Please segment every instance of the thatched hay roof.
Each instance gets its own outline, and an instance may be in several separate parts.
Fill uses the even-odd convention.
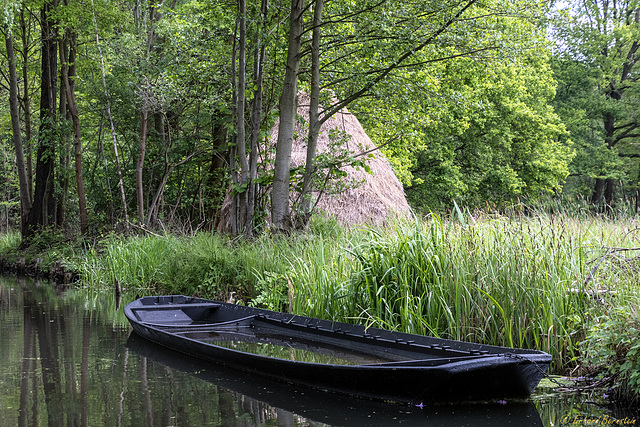
[[[406,216],[410,211],[402,186],[384,155],[377,149],[367,161],[371,171],[371,175],[361,168],[345,167],[347,174],[346,179],[363,183],[357,187],[349,189],[337,195],[322,195],[317,208],[333,216],[343,225],[362,224],[366,223],[381,224],[390,215]],[[327,120],[322,126],[318,141],[318,153],[324,152],[330,144],[329,132],[333,129],[344,132],[352,137],[345,142],[346,148],[355,154],[375,148],[357,118],[345,108]],[[298,137],[294,142],[291,161],[292,167],[303,165],[306,158],[306,140],[307,132],[297,123],[296,130]],[[299,93],[298,98],[298,113],[308,124],[310,99],[307,93]],[[274,145],[277,138],[277,123],[271,133],[271,138]]]
[[[372,157],[365,160],[371,171],[371,174],[362,169],[349,166],[342,168],[347,174],[345,180],[362,183],[356,187],[351,187],[340,193],[331,195],[322,194],[316,208],[336,218],[341,225],[373,224],[380,225],[390,216],[406,216],[411,212],[403,188],[385,157],[379,150],[375,150]],[[322,126],[318,140],[317,153],[322,153],[328,149],[331,143],[329,134],[332,128],[351,136],[344,141],[347,149],[356,155],[375,148],[357,118],[346,109],[342,110],[329,119]],[[295,130],[298,137],[293,143],[291,167],[304,165],[306,158],[307,131],[299,121]],[[231,205],[231,198],[228,193],[222,208],[221,220],[217,228],[222,231],[231,231],[230,215]],[[309,95],[301,92],[298,96],[298,115],[304,118],[306,124],[309,120]],[[278,132],[278,121],[270,132],[269,143],[275,146]],[[291,200],[297,199],[298,194],[291,194]],[[314,192],[314,203],[319,193]]]

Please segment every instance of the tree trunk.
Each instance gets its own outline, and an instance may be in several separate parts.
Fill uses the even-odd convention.
[[[291,0],[290,24],[286,68],[282,92],[279,103],[280,120],[279,125],[274,168],[274,179],[272,193],[272,225],[275,230],[288,231],[291,227],[289,203],[290,165],[297,110],[297,84],[300,59],[301,37],[303,33],[303,14],[305,9],[304,0]]]
[[[256,88],[254,94],[251,123],[249,171],[249,183],[247,191],[248,195],[247,216],[245,224],[245,233],[249,238],[253,233],[253,219],[256,207],[256,201],[258,188],[256,183],[257,175],[258,147],[258,142],[262,120],[263,80],[263,76],[265,56],[265,45],[262,41],[262,32],[266,30],[265,26],[267,21],[268,13],[268,0],[262,0],[261,5],[261,26],[258,32],[256,44],[255,69],[254,68],[255,84]]]
[[[26,171],[20,123],[18,93],[18,84],[12,35],[11,30],[8,25],[5,25],[5,40],[9,69],[9,76],[10,94],[9,99],[11,120],[12,124],[13,139],[19,183],[21,214],[21,234],[23,238],[27,234],[27,223],[29,211],[31,210],[31,203],[29,191],[29,185]]]
[[[236,43],[239,23],[236,19],[232,49],[231,67],[232,117],[235,126],[237,114],[238,99],[237,76],[237,61],[238,49]],[[231,173],[232,184],[236,187],[239,186],[238,174],[236,173],[237,155],[238,148],[237,140],[238,142],[237,132],[233,132],[229,152],[229,166]],[[239,229],[238,212],[238,198],[232,195],[231,199],[230,220],[231,233],[237,233]]]
[[[612,204],[613,191],[615,183],[612,179],[597,178],[595,182],[591,200],[592,204],[596,205],[601,203],[604,196],[605,208],[607,211]],[[604,113],[603,120],[604,128],[606,133],[605,138],[605,142],[609,150],[613,150],[616,144],[615,133],[615,117],[610,113]],[[614,92],[609,94],[609,97],[616,100],[620,99],[620,95]]]
[[[149,131],[149,111],[157,107],[151,99],[153,98],[153,89],[146,87],[146,78],[141,95],[142,104],[141,111],[141,119],[139,139],[139,147],[135,173],[136,181],[136,198],[138,219],[141,224],[145,222],[145,205],[143,173],[146,154],[146,143]],[[162,14],[158,10],[158,5],[149,3],[148,18],[149,24],[141,27],[145,29],[146,34],[140,33],[139,37],[146,36],[146,47],[145,62],[149,61],[151,53],[156,47],[158,36],[155,32],[155,26],[158,20],[162,18]],[[164,117],[160,111],[152,112],[153,124],[155,130],[159,141],[161,145],[165,145]]]
[[[163,175],[154,197],[149,208],[146,222],[152,226],[156,226],[159,211],[165,187],[169,177],[173,170],[175,166],[169,166],[165,171]]]
[[[147,109],[143,107],[141,114],[141,121],[139,145],[139,152],[136,167],[136,196],[138,212],[138,216],[140,223],[144,223],[144,198],[143,175],[143,169],[146,150],[147,127],[148,123],[148,113]]]
[[[169,177],[176,165],[171,165],[170,163],[168,154],[171,148],[172,142],[171,134],[169,131],[168,136],[168,143],[165,147],[164,156],[165,162],[163,174],[154,196],[151,201],[147,214],[147,218],[146,222],[152,226],[156,225],[160,207],[165,187]]]
[[[615,185],[615,181],[612,179],[607,179],[606,181],[606,185],[604,191],[604,197],[606,205],[607,211],[611,210],[614,204],[613,196],[614,194]]]
[[[67,33],[60,45],[61,79],[65,92],[67,103],[67,109],[71,118],[73,129],[74,163],[80,222],[80,229],[83,234],[87,231],[88,224],[82,166],[82,145],[81,130],[78,107],[75,97],[75,58],[76,54],[75,43],[76,37],[67,29]]]
[[[28,146],[31,142],[33,134],[31,125],[32,119],[29,90],[28,61],[28,40],[27,23],[25,19],[24,7],[20,13],[20,21],[22,44],[22,60],[23,94],[22,102],[23,106],[25,129],[25,140]],[[26,171],[28,187],[28,192],[30,203],[31,204],[33,200],[33,174],[31,149],[27,150],[26,163]]]
[[[110,124],[117,170],[117,171],[122,203],[122,209],[125,225],[128,230],[129,226],[129,222],[125,191],[123,182],[121,166],[120,167],[119,153],[116,134],[112,116],[110,102],[106,82],[106,73],[105,69],[104,58],[100,44],[97,21],[93,4],[93,0],[92,1],[92,11],[96,40],[96,45],[98,49],[100,59],[102,80],[106,104],[106,109]]]
[[[32,208],[29,213],[27,237],[33,236],[39,226],[45,227],[50,224],[49,212],[55,211],[51,205],[53,195],[51,190],[54,171],[55,145],[53,140],[56,126],[57,70],[57,37],[55,24],[49,13],[57,6],[57,2],[46,2],[41,9],[41,73],[40,123],[35,176],[35,188]]]
[[[59,170],[63,172],[58,175],[58,196],[56,201],[55,222],[58,228],[64,228],[66,225],[66,210],[68,197],[69,181],[67,172],[70,162],[70,150],[71,140],[65,123],[60,129],[58,144],[60,148],[59,153]],[[60,70],[60,91],[58,113],[59,118],[67,122],[71,122],[70,114],[67,107],[67,98],[64,91],[64,84],[62,73],[64,62],[62,58],[62,51],[65,47],[67,42],[67,36],[65,35],[59,40]]]
[[[595,205],[599,204],[602,199],[606,182],[606,180],[604,179],[598,178],[595,180],[594,189],[591,198],[591,202],[594,206]]]
[[[316,0],[314,11],[311,52],[312,57],[311,70],[310,104],[309,113],[309,129],[303,187],[301,198],[304,226],[308,223],[311,214],[312,206],[313,177],[315,173],[315,167],[314,162],[316,157],[317,145],[321,124],[319,120],[320,75],[319,69],[320,67],[320,44],[322,17],[322,12],[324,4],[324,0]]]
[[[220,221],[220,211],[226,194],[226,190],[224,186],[225,180],[226,163],[225,160],[227,148],[227,130],[221,119],[216,122],[213,129],[212,154],[207,183],[207,187],[209,192],[207,199],[212,201],[207,210],[207,216],[210,220],[210,225],[206,228],[210,231],[216,229]]]
[[[68,58],[68,69],[67,78],[65,81],[65,91],[67,92],[68,106],[72,119],[74,131],[74,161],[79,211],[81,232],[84,234],[88,228],[88,221],[82,164],[82,146],[81,129],[77,102],[75,96],[75,84],[76,68],[75,64],[76,58],[77,34],[71,34],[69,39],[70,41],[70,50],[68,55],[64,55]]]
[[[237,208],[236,216],[237,220],[238,228],[237,232],[251,233],[246,228],[246,224],[251,220],[247,218],[248,192],[249,166],[246,151],[245,112],[246,98],[246,22],[246,0],[238,0],[238,27],[239,31],[238,56],[237,85],[236,128],[237,139],[236,144],[237,155],[240,168],[238,181],[242,190],[234,192],[233,197],[237,200],[234,204]]]
[[[167,156],[165,156],[165,170],[162,177],[148,212],[147,217],[147,222],[153,225],[155,225],[159,212],[161,201],[163,197],[164,190],[169,177],[176,167],[188,162],[192,157],[199,153],[197,152],[193,152],[179,162],[175,164],[170,164],[168,160]]]

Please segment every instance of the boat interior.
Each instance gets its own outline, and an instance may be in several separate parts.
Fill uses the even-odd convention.
[[[138,306],[130,308],[140,323],[172,335],[238,351],[302,362],[339,364],[344,365],[367,365],[432,366],[478,358],[494,357],[498,355],[474,347],[462,349],[451,348],[430,337],[417,337],[420,341],[404,339],[402,334],[359,326],[321,320],[215,302],[173,296],[143,298]]]

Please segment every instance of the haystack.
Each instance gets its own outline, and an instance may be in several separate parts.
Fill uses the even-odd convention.
[[[369,224],[381,224],[391,215],[405,216],[409,214],[410,210],[402,187],[388,161],[379,150],[374,150],[372,158],[366,159],[372,173],[370,174],[361,168],[349,167],[342,168],[347,174],[347,181],[362,182],[358,187],[349,189],[337,195],[322,195],[317,208],[333,216],[343,225]],[[333,129],[344,132],[351,137],[344,142],[347,149],[355,155],[376,148],[356,117],[345,108],[324,122],[320,132],[317,150],[318,154],[326,151],[330,144],[329,132]],[[298,122],[296,128],[297,138],[294,142],[291,161],[292,167],[303,165],[306,159],[306,142],[307,133]],[[299,93],[298,98],[298,113],[308,124],[310,99],[307,93]],[[271,138],[273,145],[277,139],[277,123],[271,133]],[[314,192],[314,200],[319,195]]]
[[[336,218],[339,223],[346,226],[362,224],[371,224],[380,225],[390,216],[409,216],[410,209],[402,186],[384,155],[378,150],[373,150],[371,159],[367,157],[366,162],[370,169],[371,174],[360,168],[350,166],[342,168],[347,174],[345,179],[350,182],[359,182],[358,186],[349,188],[339,194],[322,194],[316,208]],[[345,139],[346,148],[355,155],[375,148],[357,118],[345,108],[326,121],[322,126],[318,140],[317,153],[322,153],[328,149],[331,142],[329,134],[332,129],[344,132],[351,137]],[[307,137],[308,133],[298,120],[295,131],[298,136],[293,145],[291,167],[303,166],[306,160]],[[227,231],[231,229],[230,219],[231,197],[228,193],[223,204],[218,230]],[[309,123],[309,109],[310,99],[308,94],[301,92],[298,96],[298,115],[304,118],[305,123]],[[270,132],[269,144],[276,145],[278,130],[278,121]],[[319,193],[314,192],[314,203]],[[298,194],[293,194],[290,199],[295,199]]]

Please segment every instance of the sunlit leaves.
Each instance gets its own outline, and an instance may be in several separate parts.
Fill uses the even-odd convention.
[[[414,63],[423,63],[418,67],[399,69],[374,91],[373,96],[357,103],[357,111],[368,132],[377,143],[382,144],[393,135],[401,134],[400,139],[383,148],[403,182],[410,185],[409,194],[415,196],[414,201],[436,208],[441,203],[449,204],[452,198],[471,204],[487,200],[498,202],[523,194],[538,194],[559,189],[568,173],[568,164],[573,152],[565,145],[566,134],[560,121],[548,104],[555,92],[543,34],[534,23],[540,12],[533,3],[520,3],[517,12],[513,5],[498,1],[476,7],[448,32],[413,58]]]

